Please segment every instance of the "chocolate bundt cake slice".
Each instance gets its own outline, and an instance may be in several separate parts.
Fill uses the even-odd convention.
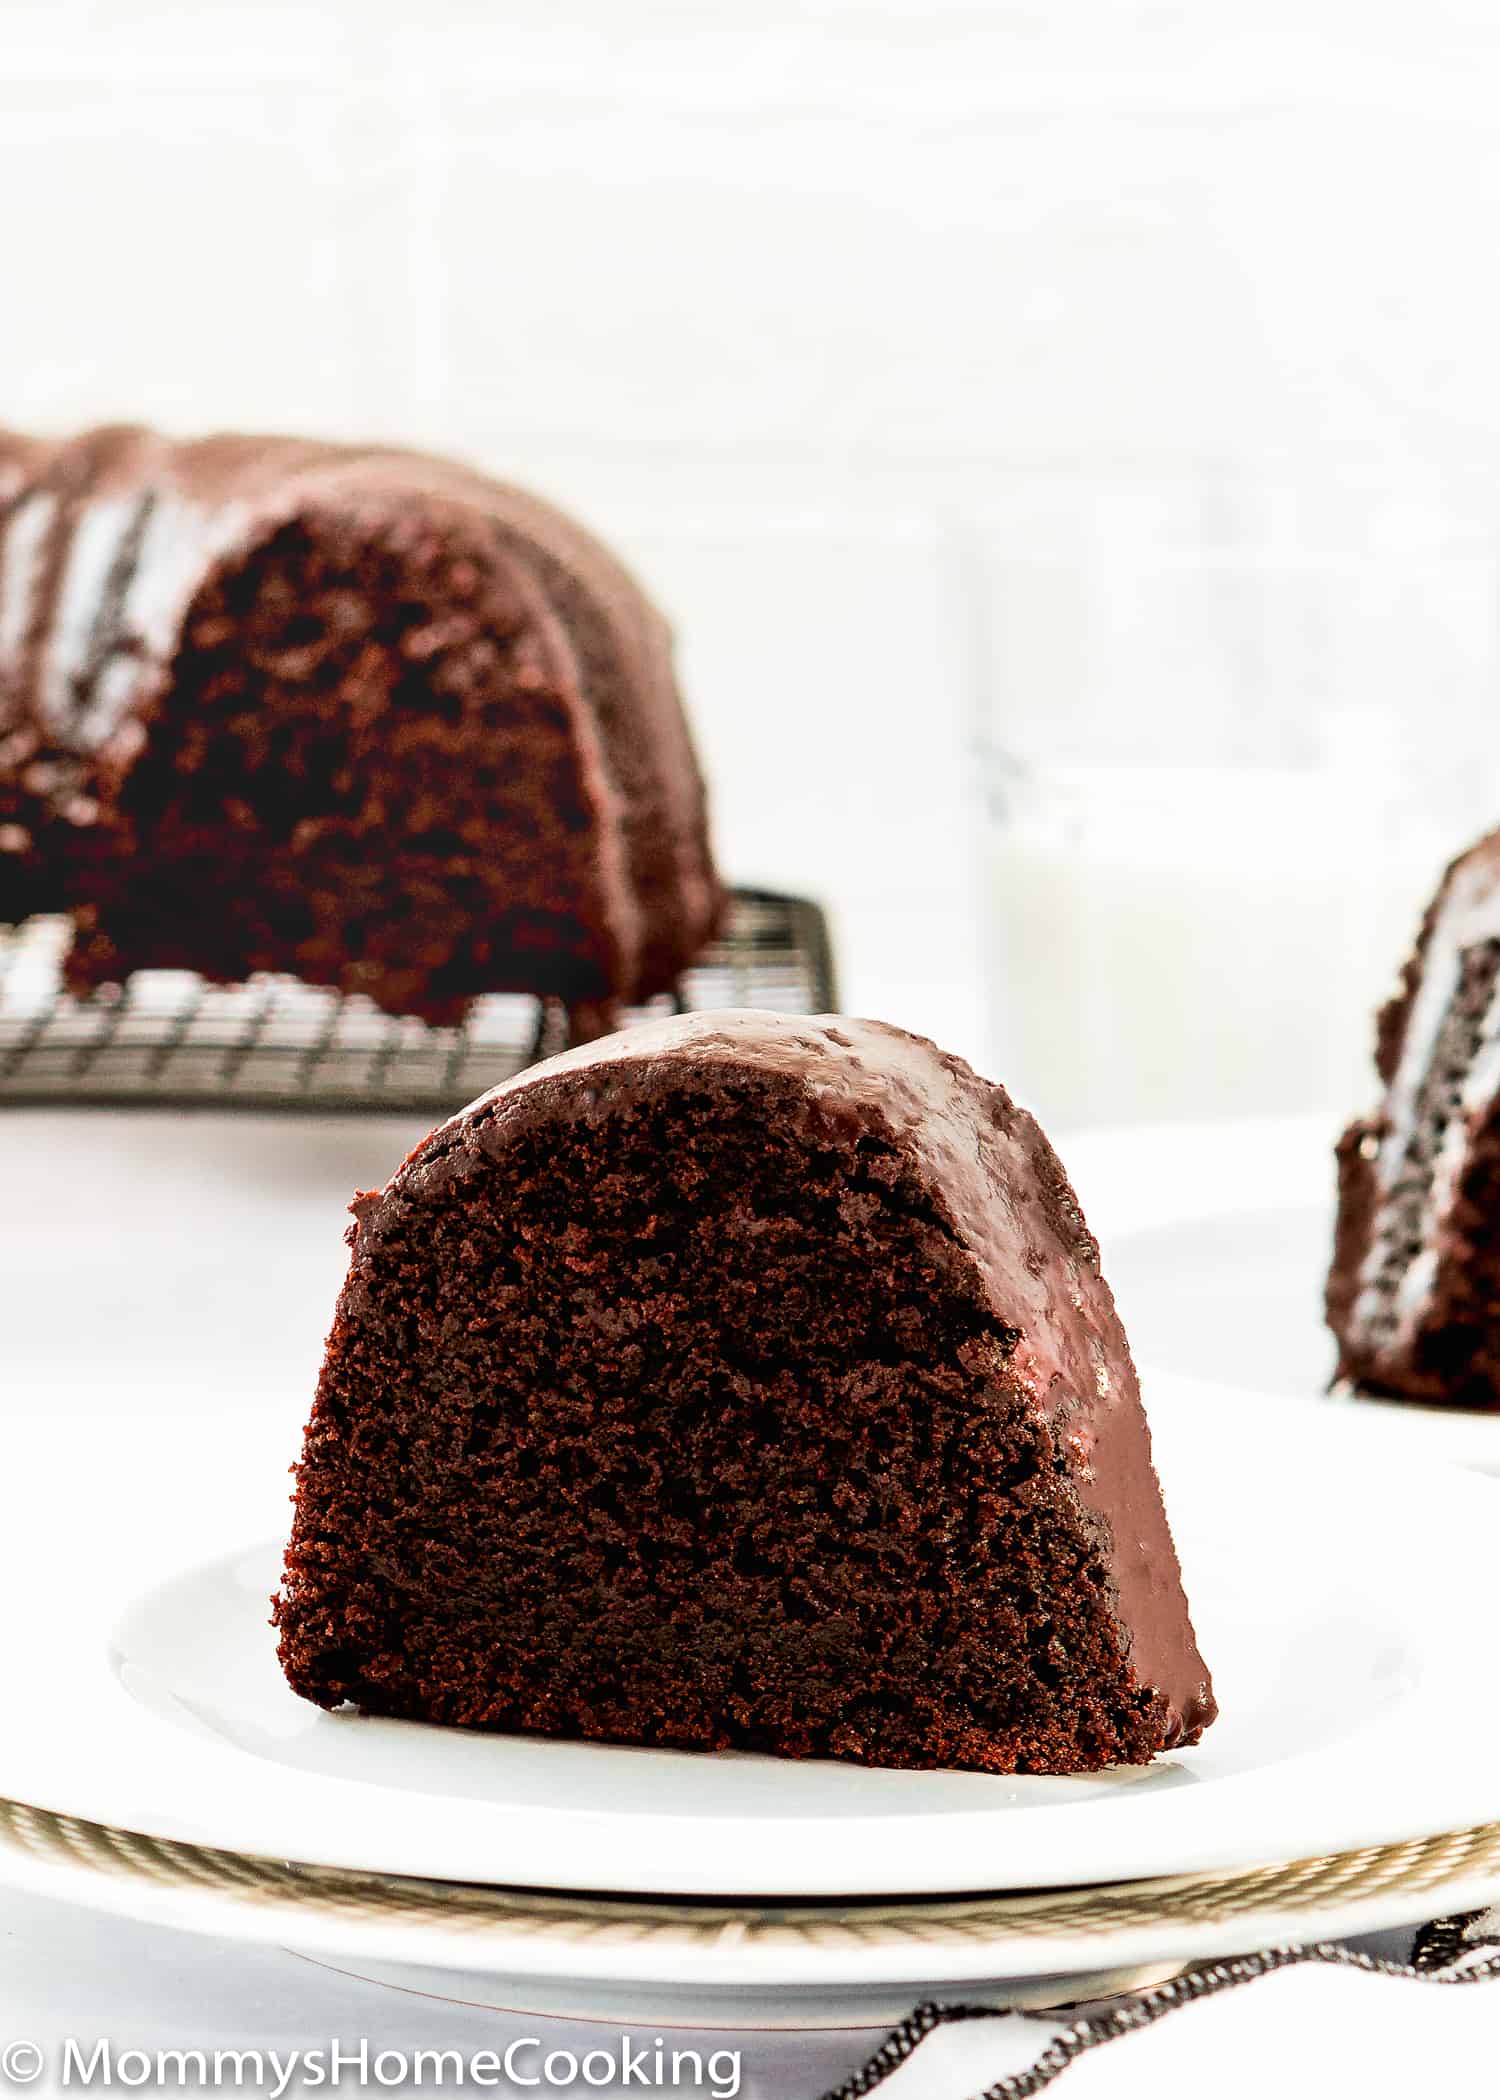
[[[1473,1407],[1500,1408],[1500,836],[1499,831],[1484,839],[1450,866],[1427,913],[1398,991],[1378,1017],[1376,1064],[1385,1091],[1377,1113],[1350,1126],[1338,1146],[1338,1222],[1326,1298],[1327,1318],[1339,1346],[1337,1379],[1358,1391]]]
[[[275,1614],[289,1684],[319,1705],[481,1728],[710,1750],[722,1747],[904,1767],[1062,1773],[1136,1761],[1196,1740],[1216,1711],[1184,1599],[1128,1348],[1072,1189],[1039,1127],[1002,1092],[929,1043],[876,1022],[737,1011],[652,1022],[550,1060],[477,1101],[418,1146],[384,1190],[355,1200],[352,1252],[299,1469],[294,1526]]]
[[[724,902],[707,841],[703,787],[673,679],[668,628],[617,562],[583,530],[535,498],[458,466],[399,451],[233,436],[182,444],[126,427],[51,445],[0,435],[0,920],[65,910],[76,927],[67,979],[82,992],[148,967],[182,967],[225,982],[265,969],[368,995],[392,1011],[452,1020],[477,993],[519,990],[568,1002],[578,1037],[610,1025],[613,1003],[666,991],[714,930]]]

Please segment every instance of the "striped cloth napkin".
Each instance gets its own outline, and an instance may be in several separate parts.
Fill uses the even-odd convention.
[[[1204,2002],[1286,1970],[1313,1967],[1361,1972],[1375,1977],[1457,1987],[1500,1979],[1500,1912],[1497,1908],[1435,1921],[1416,1931],[1356,1943],[1318,1942],[1277,1947],[1241,1957],[1198,1964],[1159,1986],[1044,2015],[1009,2012],[959,2000],[921,2004],[857,2069],[826,2090],[822,2100],[863,2100],[883,2087],[882,2100],[1024,2100],[1047,2091],[1080,2060]],[[922,2053],[934,2037],[960,2029],[968,2030],[961,2064],[953,2057],[923,2076]],[[1287,2100],[1336,2088],[1323,2065],[1310,2082],[1299,2082],[1296,2063],[1280,2065]],[[1456,2064],[1433,2063],[1436,2090],[1491,2090],[1487,2079],[1470,2084],[1455,2076]],[[1208,2095],[1226,2090],[1211,2047],[1202,2053],[1203,2091]],[[1144,2065],[1142,2091],[1157,2089],[1152,2070]],[[1499,2005],[1491,2047],[1500,2053]],[[1112,2077],[1097,2090],[1127,2090]],[[1355,2070],[1353,2091],[1369,2090]]]

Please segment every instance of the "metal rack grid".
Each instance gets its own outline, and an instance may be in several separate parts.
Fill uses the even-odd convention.
[[[62,919],[36,919],[19,928],[0,928],[0,1104],[186,1106],[220,1109],[447,1113],[544,1055],[566,1046],[565,1014],[556,1002],[498,994],[477,1000],[459,1027],[442,1028],[387,1015],[362,996],[345,997],[283,977],[261,977],[241,986],[215,987],[187,972],[139,971],[121,994],[79,1001],[61,989],[60,968],[70,929]],[[818,905],[759,889],[736,891],[726,932],[683,977],[680,1001],[659,998],[629,1016],[754,1005],[789,1012],[832,1011],[838,1002],[827,925]]]

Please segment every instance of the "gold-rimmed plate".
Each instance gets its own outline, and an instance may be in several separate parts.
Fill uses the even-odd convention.
[[[1001,2005],[1055,2004],[1155,1979],[1183,1965],[1272,1945],[1374,1932],[1488,1904],[1500,1896],[1500,1824],[1217,1876],[1189,1876],[1081,1890],[971,1896],[955,1901],[758,1906],[556,1895],[318,1869],[158,1839],[0,1800],[0,1883],[149,1923],[247,1942],[280,1944],[346,1974],[448,2001],[604,2020],[747,2027],[890,2024],[922,1999],[957,1994]]]

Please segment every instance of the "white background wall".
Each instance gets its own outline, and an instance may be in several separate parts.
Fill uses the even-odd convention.
[[[185,0],[6,0],[0,56],[0,416],[50,430],[104,415],[392,436],[467,453],[571,503],[617,540],[673,611],[732,872],[817,889],[837,907],[848,996],[986,1055],[985,965],[1005,1006],[1029,996],[994,951],[981,878],[982,748],[1000,744],[1037,758],[1337,769],[1372,738],[1453,841],[1500,812],[1500,274],[1500,12],[1478,0],[1225,0],[1209,8],[1143,0],[721,0],[302,1],[226,7]],[[1100,1116],[1137,1098],[1104,1078],[1062,1112]],[[1337,1024],[1364,1029],[1362,983]]]

